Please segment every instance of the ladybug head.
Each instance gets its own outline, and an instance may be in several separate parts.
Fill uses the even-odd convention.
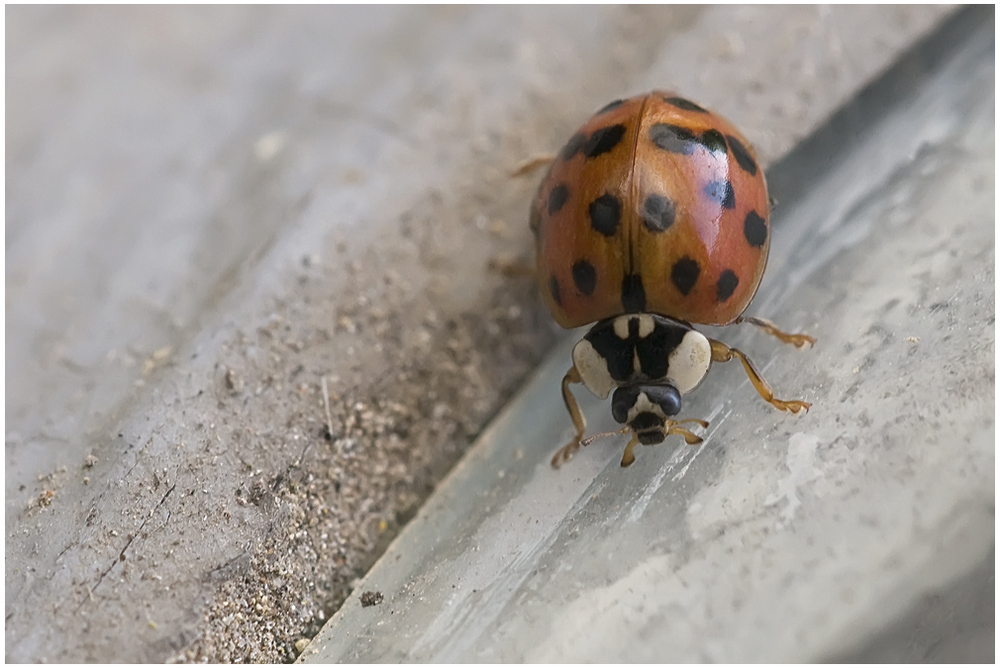
[[[621,386],[615,390],[612,399],[612,415],[618,423],[627,425],[635,434],[638,441],[644,445],[652,445],[660,443],[665,439],[668,419],[681,411],[681,395],[677,388],[667,382],[660,384],[637,384]]]

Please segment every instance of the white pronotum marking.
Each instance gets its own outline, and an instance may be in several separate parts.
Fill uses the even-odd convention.
[[[667,377],[682,395],[692,391],[703,379],[707,373],[711,362],[711,347],[706,337],[696,330],[690,330],[685,335],[676,349],[669,354],[668,361],[669,368]]]
[[[574,365],[579,372],[585,386],[598,397],[606,399],[613,388],[617,385],[609,373],[606,360],[601,356],[589,341],[583,339],[577,343],[573,350],[572,357]]]

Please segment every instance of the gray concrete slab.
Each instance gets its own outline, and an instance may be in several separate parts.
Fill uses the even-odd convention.
[[[525,156],[552,149],[584,116],[611,98],[655,86],[671,86],[722,111],[751,135],[768,163],[787,151],[950,10],[927,7],[508,8],[14,7],[7,10],[5,545],[6,658],[13,661],[279,660],[292,658],[344,600],[352,586],[553,344],[558,335],[530,285],[489,272],[488,260],[529,254],[524,210],[534,184],[505,176]]]
[[[309,662],[806,662],[843,660],[991,662],[994,658],[995,374],[994,34],[992,24],[969,14],[897,67],[776,168],[779,181],[800,194],[781,200],[768,274],[751,311],[820,338],[813,351],[785,349],[758,333],[721,330],[719,337],[752,353],[781,397],[813,401],[813,410],[802,418],[780,414],[759,401],[740,368],[716,368],[680,415],[711,420],[704,444],[689,448],[678,437],[639,452],[632,468],[619,467],[624,436],[597,441],[557,472],[548,465],[552,452],[573,435],[558,389],[572,341],[558,348],[356,588],[382,597],[377,606],[356,597],[339,611],[301,657]],[[590,399],[585,407],[593,431],[614,429],[607,404]]]

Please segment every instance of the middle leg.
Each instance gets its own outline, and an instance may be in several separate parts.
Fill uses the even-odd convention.
[[[741,351],[716,340],[709,339],[713,362],[726,362],[736,358],[741,362],[750,380],[761,397],[767,402],[778,409],[796,414],[807,412],[812,404],[798,400],[783,400],[776,398],[770,386],[746,355]]]

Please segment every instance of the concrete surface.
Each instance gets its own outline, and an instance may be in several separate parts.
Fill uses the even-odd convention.
[[[14,7],[7,9],[5,605],[6,659],[12,661],[290,660],[345,599],[354,584],[556,340],[557,333],[529,282],[506,279],[486,270],[489,259],[527,256],[526,203],[535,184],[505,176],[523,157],[553,149],[582,118],[609,99],[655,86],[675,88],[731,117],[755,142],[766,163],[785,153],[949,10],[925,7],[506,8]]]
[[[688,398],[681,417],[704,417],[712,421],[704,444],[689,448],[679,437],[640,452],[628,470],[618,465],[625,436],[597,441],[556,472],[548,457],[573,434],[558,390],[571,347],[564,344],[480,440],[356,589],[381,595],[378,606],[347,602],[301,656],[308,662],[689,662],[960,661],[994,661],[995,373],[995,170],[994,35],[992,24],[967,14],[926,48],[907,59],[774,170],[801,195],[780,198],[769,272],[751,311],[819,337],[815,350],[795,351],[755,333],[724,329],[718,334],[757,358],[780,397],[813,401],[813,410],[801,419],[778,413],[758,400],[740,368],[715,368],[705,385]],[[613,429],[607,402],[587,402],[591,432]]]

